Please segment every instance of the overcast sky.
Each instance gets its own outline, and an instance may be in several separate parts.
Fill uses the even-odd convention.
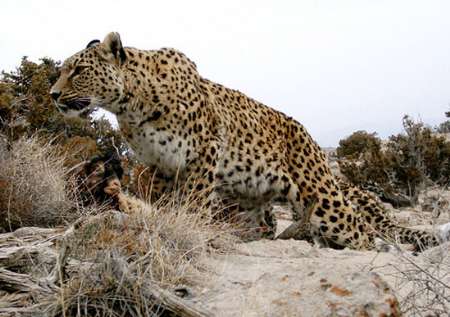
[[[183,51],[197,63],[200,73],[205,77],[239,90],[260,101],[292,116],[305,125],[322,146],[334,146],[342,138],[356,130],[376,131],[383,137],[400,132],[402,115],[409,114],[433,126],[445,120],[444,112],[450,110],[450,1],[376,0],[283,1],[277,0],[167,1],[113,1],[81,0],[63,1],[1,0],[0,5],[0,70],[10,70],[15,68],[24,54],[35,60],[46,55],[60,61],[82,49],[93,38],[103,39],[108,31],[119,31],[124,45],[145,49],[156,49],[162,47],[174,47]]]

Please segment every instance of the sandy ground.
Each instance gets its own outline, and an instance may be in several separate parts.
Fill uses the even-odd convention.
[[[209,286],[194,292],[191,300],[220,316],[401,316],[427,316],[428,312],[435,316],[448,316],[450,311],[450,242],[417,255],[405,250],[409,246],[401,246],[403,250],[392,250],[388,252],[341,250],[315,247],[304,241],[284,240],[262,240],[253,242],[239,244],[234,252],[205,260],[205,265],[215,275]],[[414,209],[392,210],[393,214],[401,224],[433,230],[431,223],[444,223],[450,221],[450,212],[446,206],[439,212],[439,216],[432,220],[438,211],[427,208],[427,198],[436,194],[450,201],[450,191],[431,191],[421,197],[421,205]],[[284,210],[279,210],[280,231],[289,224],[289,214]]]
[[[203,273],[189,286],[178,285],[164,290],[180,301],[206,312],[197,316],[388,316],[450,316],[450,241],[419,254],[411,253],[409,245],[393,246],[389,252],[341,250],[313,246],[305,241],[287,240],[261,240],[247,243],[241,243],[222,250],[218,254],[204,253],[199,261]],[[25,311],[41,297],[53,300],[58,291],[56,269],[60,269],[61,254],[66,254],[66,248],[61,248],[61,243],[73,231],[64,229],[22,228],[13,233],[3,235],[3,252],[0,256],[0,285],[6,281],[19,290],[12,295],[0,286],[0,315],[4,312],[9,316],[21,316],[16,310],[19,306]],[[450,192],[435,188],[420,196],[418,207],[399,210],[389,209],[400,225],[438,231],[439,226],[450,221]],[[116,269],[103,270],[104,264],[93,266],[93,262],[88,262],[83,266],[77,261],[67,260],[67,272],[85,270],[89,268],[87,276],[90,281],[104,281],[99,277],[106,273],[111,280],[124,280],[123,272],[127,272],[132,285],[140,284],[134,282],[137,277],[127,261],[118,259],[105,262]],[[291,223],[290,211],[281,207],[276,210],[280,232]],[[118,229],[127,229],[126,214],[116,212]],[[26,274],[13,273],[22,265],[25,269]],[[102,221],[106,218],[93,216],[92,221]],[[24,316],[37,316],[33,313]],[[50,316],[44,312],[41,316]]]

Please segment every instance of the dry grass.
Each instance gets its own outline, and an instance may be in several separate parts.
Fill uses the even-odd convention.
[[[447,316],[450,309],[450,242],[446,242],[441,245],[427,250],[421,253],[416,254],[403,250],[401,246],[392,241],[392,245],[396,248],[396,259],[390,263],[379,266],[372,267],[372,269],[380,274],[387,280],[394,290],[400,304],[400,309],[405,316]]]
[[[64,307],[73,313],[82,307],[84,311],[94,311],[97,315],[118,316],[124,313],[134,316],[148,316],[158,311],[158,302],[151,298],[149,290],[156,285],[172,291],[185,286],[192,287],[206,284],[209,276],[200,264],[205,256],[224,251],[233,244],[232,236],[195,209],[204,207],[200,199],[169,199],[157,206],[150,206],[141,203],[142,208],[139,212],[128,215],[115,213],[90,219],[77,230],[72,248],[74,257],[83,262],[88,262],[95,270],[89,269],[86,273],[78,274],[68,281],[64,289]]]
[[[448,243],[424,252],[419,258],[401,252],[399,261],[401,265],[391,265],[395,269],[393,274],[397,279],[398,284],[397,287],[402,311],[405,315],[412,316],[442,316],[447,315],[450,310],[450,257],[449,252],[450,244]]]
[[[74,219],[79,216],[76,196],[74,191],[73,180],[69,177],[67,169],[64,165],[64,158],[57,154],[57,150],[47,142],[34,138],[22,138],[12,144],[9,150],[3,145],[0,149],[0,229],[10,231],[22,226],[54,226]]]
[[[185,303],[175,295],[186,296],[196,287],[208,284],[210,277],[201,264],[204,257],[229,249],[234,243],[235,239],[224,226],[213,221],[205,206],[205,195],[177,194],[165,197],[153,206],[128,196],[137,208],[128,214],[113,210],[106,210],[107,206],[97,206],[94,212],[86,214],[86,210],[80,207],[77,188],[58,151],[48,143],[34,138],[22,138],[9,147],[0,145],[0,158],[2,166],[0,173],[0,222],[4,231],[12,231],[0,235],[0,315],[51,316],[150,316],[182,311],[196,317],[203,314]],[[49,229],[37,228],[64,224],[71,224],[64,228]]]
[[[226,252],[234,246],[235,239],[225,225],[214,222],[205,210],[205,196],[185,194],[166,197],[153,206],[138,200],[133,200],[139,208],[128,214],[106,209],[95,215],[83,216],[64,229],[21,228],[15,232],[0,235],[0,286],[0,315],[13,316],[17,314],[24,316],[142,316],[169,315],[173,313],[191,316],[205,316],[203,312],[182,299],[211,282],[211,276],[201,264],[203,258],[218,252]],[[54,189],[48,186],[54,185],[58,193],[47,197],[65,198],[63,190],[67,184],[55,182],[46,187],[49,191]],[[22,140],[22,149],[24,144],[36,150],[36,141]],[[43,204],[27,208],[39,207],[43,211],[57,205]],[[42,218],[26,214],[27,224]],[[24,177],[16,171],[13,177]],[[48,168],[42,175],[50,175]],[[52,155],[45,155],[47,160]]]

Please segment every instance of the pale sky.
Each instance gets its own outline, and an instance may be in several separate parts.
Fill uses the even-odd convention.
[[[321,146],[335,146],[340,139],[357,130],[377,131],[383,138],[401,130],[401,118],[406,113],[433,126],[445,120],[444,112],[450,110],[450,1],[424,0],[330,0],[326,1],[288,0],[156,1],[34,0],[1,0],[0,5],[0,70],[13,70],[22,56],[27,55],[33,60],[46,56],[61,60],[82,49],[93,38],[102,39],[110,31],[119,31],[123,44],[143,49],[157,49],[161,47],[174,47],[186,53],[197,65],[200,73],[205,77],[241,91],[254,98],[293,117],[305,125]]]

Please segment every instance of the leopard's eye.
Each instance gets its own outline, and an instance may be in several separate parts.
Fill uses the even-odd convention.
[[[84,69],[88,67],[87,65],[77,65],[72,72],[70,77],[72,77],[80,74]]]

